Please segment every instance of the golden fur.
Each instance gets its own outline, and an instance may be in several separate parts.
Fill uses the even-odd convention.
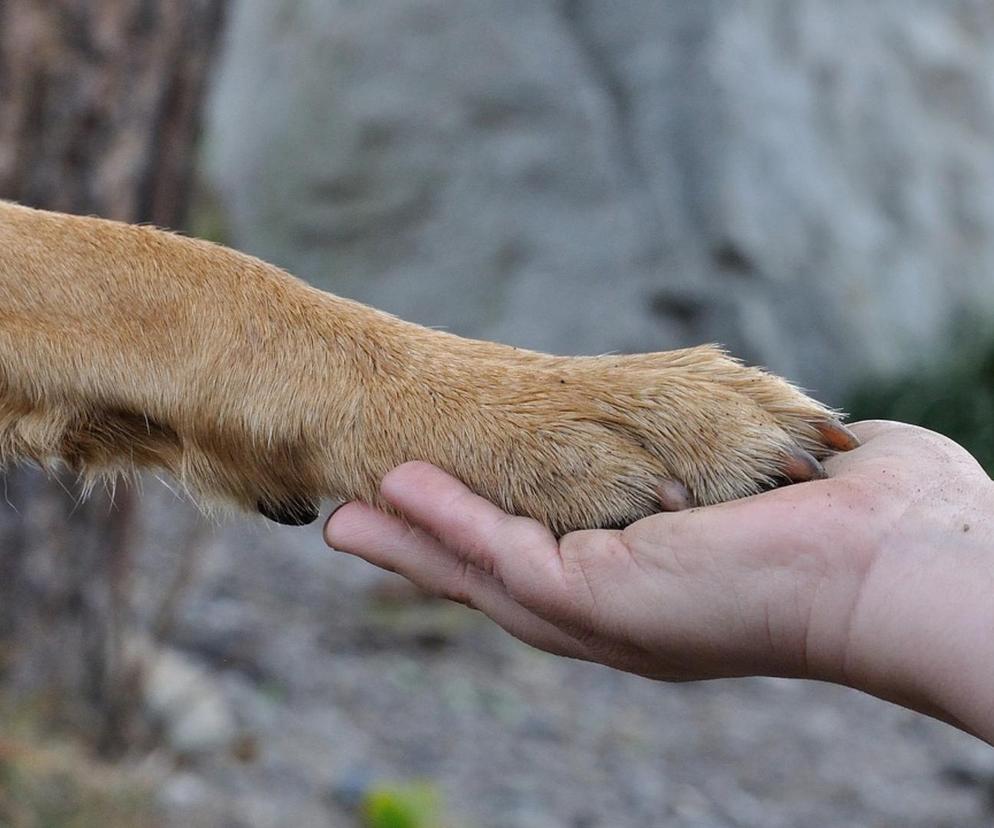
[[[834,414],[777,377],[743,366],[712,346],[633,356],[555,357],[433,331],[310,287],[269,264],[220,246],[147,227],[46,212],[0,201],[0,463],[27,458],[46,465],[61,460],[87,477],[145,467],[164,468],[198,494],[225,499],[289,523],[313,519],[323,496],[378,502],[378,483],[387,470],[409,459],[424,459],[443,467],[507,510],[535,517],[559,532],[582,527],[619,526],[660,509],[659,484],[679,480],[695,503],[705,504],[747,495],[773,483],[800,447],[820,457],[841,444]]]

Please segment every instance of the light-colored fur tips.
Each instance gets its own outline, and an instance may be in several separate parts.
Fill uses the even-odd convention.
[[[784,477],[803,479],[817,474],[816,458],[851,442],[833,413],[775,376],[741,365],[713,347],[631,356],[558,358],[423,328],[310,287],[273,266],[220,246],[145,227],[39,211],[0,201],[0,461],[64,462],[87,477],[148,466],[166,470],[199,495],[227,500],[286,523],[312,521],[322,496],[378,502],[378,483],[389,469],[412,458],[435,462],[508,511],[535,517],[559,533],[583,527],[619,526],[667,507],[662,491],[674,481],[690,503],[707,504],[751,494]]]

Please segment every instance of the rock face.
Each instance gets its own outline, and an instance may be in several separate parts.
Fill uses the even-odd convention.
[[[151,721],[161,730],[164,744],[177,755],[189,757],[223,750],[231,746],[237,734],[234,716],[216,680],[205,667],[198,664],[178,650],[156,648],[145,640],[136,640],[130,643],[133,654],[140,658],[144,668],[144,704]]]
[[[946,340],[967,316],[990,322],[994,306],[994,10],[986,0],[781,0],[605,3],[592,0],[375,0],[238,0],[208,120],[206,173],[223,206],[234,245],[285,266],[322,286],[424,323],[534,348],[564,352],[652,350],[714,340],[803,383],[834,402],[857,376],[903,367]]]

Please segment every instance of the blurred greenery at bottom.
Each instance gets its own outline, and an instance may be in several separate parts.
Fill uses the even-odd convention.
[[[994,343],[988,335],[982,347],[961,340],[953,352],[944,358],[901,377],[884,381],[866,382],[851,395],[844,406],[853,422],[865,419],[891,419],[922,426],[950,437],[971,452],[990,474],[994,473]]]
[[[0,828],[130,828],[137,826],[152,828],[158,824],[152,787],[140,775],[92,760],[80,746],[71,740],[44,732],[38,712],[30,707],[14,706],[0,696]]]
[[[365,796],[362,805],[363,825],[367,828],[438,828],[441,823],[440,795],[430,783],[412,783],[401,785],[383,785],[372,788]]]

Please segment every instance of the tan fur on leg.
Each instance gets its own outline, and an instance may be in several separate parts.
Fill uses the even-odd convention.
[[[220,246],[150,228],[39,211],[0,201],[0,460],[64,461],[88,477],[143,467],[163,467],[193,490],[290,523],[314,519],[318,499],[327,496],[378,502],[378,482],[389,469],[412,458],[435,462],[507,510],[536,517],[558,532],[584,527],[621,525],[659,510],[658,486],[666,480],[682,483],[692,501],[703,505],[753,493],[781,478],[800,448],[818,457],[847,442],[833,413],[774,376],[743,366],[713,347],[631,356],[560,358],[467,339],[423,328],[313,288],[270,265]]]

